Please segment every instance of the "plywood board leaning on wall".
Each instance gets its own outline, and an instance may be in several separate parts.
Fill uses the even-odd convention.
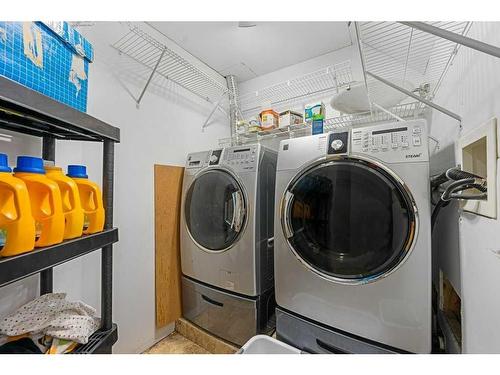
[[[163,327],[181,317],[181,276],[180,253],[180,221],[182,181],[184,168],[175,166],[154,165],[155,222],[155,270],[156,324],[157,328]]]

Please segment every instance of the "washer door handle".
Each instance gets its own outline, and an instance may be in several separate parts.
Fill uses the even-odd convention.
[[[231,224],[231,228],[236,232],[240,232],[245,212],[242,193],[240,191],[236,191],[232,193],[233,214],[233,218]]]
[[[290,204],[293,198],[294,198],[294,194],[287,190],[284,197],[283,206],[283,222],[284,230],[286,238],[290,238],[294,235],[293,230],[289,220],[291,207],[290,208]]]

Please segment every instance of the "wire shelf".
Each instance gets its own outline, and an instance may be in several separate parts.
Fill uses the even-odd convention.
[[[372,113],[368,112],[358,114],[344,115],[324,120],[324,130],[327,131],[345,127],[354,127],[390,121],[397,121],[395,117],[386,112],[374,110]],[[388,110],[391,113],[404,120],[414,119],[423,117],[425,115],[426,105],[418,101],[399,105],[393,107]]]
[[[421,118],[425,116],[427,107],[419,101],[397,105],[387,110],[392,114],[382,111],[377,111],[348,115],[343,115],[324,120],[324,132],[331,131],[337,129],[355,127],[366,125],[371,125],[382,122],[397,121],[394,115],[404,120]],[[311,125],[307,123],[303,123],[275,129],[252,133],[238,134],[232,137],[219,139],[219,146],[224,147],[255,143],[271,138],[294,138],[311,135]]]
[[[365,70],[396,84],[411,91],[418,90],[420,95],[430,100],[433,99],[459,47],[456,43],[396,22],[359,22],[359,38]],[[372,103],[387,95],[393,89],[370,77],[367,77],[368,94]],[[466,35],[471,26],[471,22],[428,22],[433,26],[462,35]]]
[[[350,61],[346,61],[333,65],[331,65],[319,70],[255,91],[240,95],[239,100],[240,109],[244,117],[246,118],[260,111],[262,107],[271,105],[273,109],[279,111],[289,109],[290,104],[300,101],[303,105],[305,99],[310,99],[319,95],[326,95],[332,92],[336,92],[341,88],[346,86],[353,82]]]
[[[171,81],[203,99],[213,103],[217,102],[223,95],[227,93],[227,87],[206,72],[197,67],[176,52],[136,26],[130,24],[130,31],[111,46],[120,53],[129,57],[139,63],[145,66],[160,76]],[[156,78],[153,74],[152,78],[153,84]]]

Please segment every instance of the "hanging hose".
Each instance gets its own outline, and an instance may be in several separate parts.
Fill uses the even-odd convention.
[[[446,187],[434,208],[431,217],[431,230],[433,229],[439,213],[442,208],[448,206],[451,200],[455,199],[466,200],[483,200],[487,199],[487,194],[486,179],[471,173],[463,171],[457,168],[450,168],[445,172],[431,178],[431,187],[433,192],[441,185],[449,180],[453,181]],[[481,194],[458,194],[459,192],[470,189],[477,189]]]
[[[434,228],[437,217],[441,209],[442,208],[447,206],[448,204],[449,206],[450,201],[447,201],[439,200],[437,204],[435,206],[432,212],[431,219],[431,230]]]
[[[468,178],[474,178],[482,180],[484,180],[484,178],[480,176],[462,170],[458,168],[449,168],[445,173],[446,177],[451,180],[455,180],[455,181]]]

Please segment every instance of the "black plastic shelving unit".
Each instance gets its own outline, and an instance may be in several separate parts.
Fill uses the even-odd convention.
[[[0,128],[43,138],[42,157],[46,160],[54,161],[55,157],[56,140],[71,140],[101,142],[103,146],[103,182],[102,187],[106,219],[104,232],[88,235],[52,246],[38,249],[21,255],[0,259],[0,287],[40,272],[40,294],[52,293],[53,289],[53,267],[101,248],[101,311],[102,327],[91,336],[88,343],[79,347],[74,353],[82,354],[103,353],[111,353],[113,344],[118,340],[117,326],[112,321],[112,260],[113,243],[118,242],[118,229],[113,226],[114,144],[120,142],[120,130],[85,113],[76,110],[6,78],[0,76]]]

